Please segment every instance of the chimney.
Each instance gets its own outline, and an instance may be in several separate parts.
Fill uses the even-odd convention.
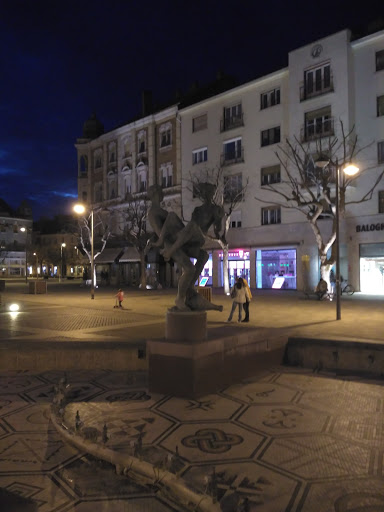
[[[143,117],[144,117],[152,113],[153,108],[152,101],[152,91],[148,90],[144,90],[143,92],[142,90],[142,113]]]

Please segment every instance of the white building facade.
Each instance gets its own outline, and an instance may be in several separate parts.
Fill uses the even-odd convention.
[[[354,126],[360,147],[365,147],[355,164],[361,169],[371,169],[356,180],[356,186],[349,189],[350,199],[358,199],[368,190],[384,167],[384,30],[352,42],[349,30],[345,30],[290,52],[286,68],[179,110],[181,120],[182,198],[184,218],[189,221],[193,208],[200,203],[193,196],[190,184],[191,176],[199,176],[207,169],[222,166],[225,175],[239,190],[248,181],[244,199],[231,217],[231,227],[228,238],[230,246],[230,285],[239,274],[246,278],[252,288],[264,289],[277,286],[277,277],[282,288],[297,290],[316,287],[319,277],[319,258],[313,232],[304,215],[297,210],[278,207],[276,196],[262,187],[269,183],[279,183],[282,178],[282,171],[275,153],[285,140],[297,139],[305,143],[334,136],[341,137],[341,121],[347,133]],[[350,206],[340,224],[341,274],[358,290],[374,293],[384,293],[384,181],[378,184],[370,201]],[[223,287],[222,252],[214,243],[206,246],[211,255],[205,271],[212,286]],[[327,220],[322,220],[322,228],[327,230]]]

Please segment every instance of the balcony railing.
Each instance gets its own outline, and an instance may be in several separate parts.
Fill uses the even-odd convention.
[[[238,127],[244,126],[244,122],[243,113],[242,113],[238,115],[225,118],[220,120],[220,131],[223,132]]]
[[[334,136],[334,121],[333,117],[328,119],[321,122],[315,122],[312,124],[308,124],[301,128],[301,142],[307,142],[318,139],[324,137]]]
[[[308,83],[305,83],[300,86],[300,101],[304,101],[308,99],[322,95],[334,91],[333,76],[325,80],[323,79],[319,82],[314,82],[311,88],[308,87]]]
[[[244,148],[241,148],[241,150],[237,151],[223,153],[220,160],[222,166],[230,165],[239,163],[244,162]]]

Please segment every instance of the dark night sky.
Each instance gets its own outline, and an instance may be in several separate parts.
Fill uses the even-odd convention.
[[[30,200],[36,221],[41,215],[52,216],[58,213],[70,213],[70,206],[77,196],[75,140],[82,134],[83,123],[94,110],[108,131],[139,114],[141,109],[141,90],[152,89],[155,102],[163,102],[173,98],[177,87],[185,92],[196,79],[202,84],[213,81],[219,68],[244,82],[286,66],[289,51],[345,28],[363,31],[367,24],[384,15],[384,0],[358,2],[358,7],[352,7],[352,1],[275,0],[269,3],[256,0],[231,1],[186,0],[140,0],[3,0],[0,5],[0,195],[15,209],[23,199]]]

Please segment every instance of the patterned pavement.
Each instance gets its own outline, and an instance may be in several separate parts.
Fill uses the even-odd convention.
[[[91,437],[102,446],[102,430],[106,423],[108,440],[105,445],[117,453],[137,456],[159,468],[165,465],[178,474],[187,487],[201,494],[215,494],[223,511],[247,510],[265,512],[348,512],[357,511],[382,512],[384,508],[384,406],[382,382],[348,378],[283,367],[273,367],[250,379],[198,400],[191,400],[147,393],[145,372],[78,371],[65,374],[69,384],[69,402],[65,409],[63,424],[75,427],[77,411],[81,423],[78,435]],[[111,465],[88,456],[63,442],[50,420],[49,408],[53,398],[53,388],[64,374],[52,371],[36,375],[26,372],[3,372],[0,376],[0,487],[33,502],[39,512],[107,510],[118,511],[185,511],[152,487],[143,487],[120,475],[115,474]],[[216,491],[210,489],[213,474]]]

